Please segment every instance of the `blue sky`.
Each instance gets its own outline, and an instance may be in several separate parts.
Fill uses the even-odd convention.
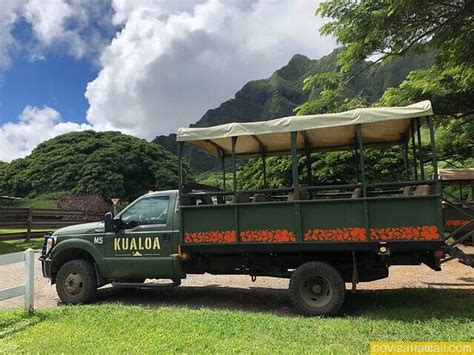
[[[58,54],[49,55],[47,60],[39,60],[32,62],[24,58],[14,59],[12,66],[4,75],[1,86],[2,107],[0,111],[0,124],[12,121],[17,121],[26,104],[40,107],[45,105],[56,108],[67,120],[80,123],[85,122],[86,112],[89,105],[84,95],[86,85],[96,77],[99,69],[95,67],[86,59],[76,59]]]
[[[320,36],[318,30],[324,21],[313,14],[318,1],[310,0],[179,0],[3,0],[0,17],[0,161],[8,161],[28,155],[35,146],[45,140],[67,132],[87,129],[102,130],[117,130],[147,139],[153,139],[156,135],[173,133],[178,127],[194,123],[208,110],[233,97],[236,91],[248,81],[266,77],[289,61],[296,52],[316,59],[330,52],[337,45],[332,38]]]

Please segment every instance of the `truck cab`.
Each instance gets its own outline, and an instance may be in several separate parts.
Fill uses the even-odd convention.
[[[86,223],[59,229],[52,234],[46,237],[41,258],[43,265],[43,274],[56,284],[58,293],[63,301],[70,303],[81,303],[93,296],[88,292],[83,292],[84,278],[96,278],[96,287],[111,282],[143,283],[146,278],[170,279],[177,283],[180,278],[184,277],[180,264],[176,257],[179,245],[178,190],[170,190],[151,193],[139,197],[114,217],[110,214],[105,215],[104,222]]]

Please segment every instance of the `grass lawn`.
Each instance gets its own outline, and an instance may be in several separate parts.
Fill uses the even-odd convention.
[[[53,198],[46,196],[40,196],[42,197],[30,198],[25,198],[18,200],[6,201],[4,200],[0,201],[0,207],[5,208],[26,208],[51,209],[57,209],[57,200]]]
[[[0,241],[0,255],[5,254],[23,251],[29,248],[36,249],[40,249],[44,238],[35,238],[28,241],[24,240]],[[0,233],[1,235],[1,230]]]
[[[345,317],[331,318],[306,318],[268,313],[247,312],[236,310],[200,308],[196,309],[180,306],[163,306],[156,308],[115,303],[71,307],[63,306],[56,309],[41,310],[29,318],[21,311],[0,311],[0,352],[52,353],[156,353],[160,352],[215,353],[335,353],[367,353],[369,341],[471,341],[474,333],[474,296],[469,292],[450,290],[408,289],[394,291],[366,292],[350,296]]]

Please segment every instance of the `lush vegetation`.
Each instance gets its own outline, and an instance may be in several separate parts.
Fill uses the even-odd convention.
[[[304,80],[303,89],[310,94],[308,101],[294,109],[299,115],[333,112],[368,106],[390,106],[405,105],[427,99],[431,99],[436,117],[436,138],[441,167],[472,167],[474,163],[474,76],[473,55],[474,31],[473,8],[468,1],[461,0],[447,3],[425,0],[419,2],[370,0],[359,2],[334,0],[321,3],[316,13],[332,20],[322,27],[321,33],[335,36],[345,47],[337,55],[337,70],[313,73]],[[350,153],[343,152],[312,155],[312,172],[322,182],[354,182],[354,162]],[[371,180],[399,180],[404,178],[402,151],[398,147],[381,151],[368,151],[367,174]],[[268,161],[268,170],[277,172],[268,182],[271,187],[291,184],[291,166],[286,158],[273,158]],[[251,161],[239,174],[244,188],[261,187],[263,178],[258,168],[261,162]],[[388,82],[393,71],[406,76],[405,80]],[[429,162],[427,145],[423,150],[423,161]],[[367,57],[380,56],[375,62],[366,62]],[[419,70],[410,62],[419,60],[424,57],[424,62],[417,63]]]
[[[0,173],[3,177],[0,181],[0,192],[17,196],[25,196],[34,197],[39,195],[64,192],[71,193],[97,193],[107,197],[119,197],[123,199],[132,199],[146,192],[151,188],[156,189],[177,188],[177,158],[160,146],[134,137],[116,132],[100,132],[86,131],[65,134],[52,139],[37,146],[29,156],[0,166]]]
[[[157,309],[117,304],[108,304],[72,307],[62,307],[51,310],[40,310],[30,318],[20,311],[0,311],[0,337],[4,340],[0,345],[0,352],[10,353],[15,351],[30,352],[60,353],[64,352],[87,353],[100,351],[109,353],[172,352],[205,353],[247,353],[251,352],[270,353],[288,352],[297,353],[367,353],[370,341],[470,341],[474,330],[474,307],[472,294],[467,291],[416,289],[404,289],[391,291],[361,291],[354,295],[348,295],[348,303],[344,316],[336,318],[305,318],[274,314],[202,308],[193,309],[164,306]],[[286,297],[275,311],[286,308]]]

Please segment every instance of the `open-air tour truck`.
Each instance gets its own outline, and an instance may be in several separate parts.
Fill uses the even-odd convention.
[[[289,278],[289,296],[296,310],[304,315],[335,315],[343,304],[346,293],[345,282],[355,284],[388,277],[390,265],[416,265],[424,263],[436,271],[440,270],[440,261],[453,250],[443,240],[443,221],[431,105],[428,100],[410,106],[358,109],[342,113],[286,117],[263,122],[233,123],[204,128],[180,128],[177,133],[179,190],[154,192],[140,197],[117,215],[107,214],[103,223],[87,224],[63,228],[46,237],[41,258],[44,275],[52,280],[62,301],[66,303],[83,303],[92,299],[98,287],[109,283],[124,287],[164,287],[162,282],[144,283],[145,279],[170,279],[168,286],[177,286],[187,274],[245,274],[254,279],[260,276]],[[349,184],[322,185],[312,176],[311,159],[323,151],[348,150],[354,152],[357,181]],[[382,148],[401,144],[406,164],[406,181],[367,183],[364,151],[369,148]],[[223,187],[211,187],[183,181],[182,154],[185,145],[192,145],[220,158],[223,166]],[[275,155],[289,155],[292,162],[292,186],[273,189],[267,186],[266,158]],[[242,191],[237,188],[237,159],[261,158],[264,184],[262,189]],[[432,178],[415,179],[424,174],[419,152],[421,138],[417,143],[415,138],[423,124],[429,125],[433,171]],[[225,163],[230,160],[232,168],[232,189],[227,191]],[[307,168],[306,182],[301,181],[299,172]],[[304,166],[299,166],[299,156],[306,157]],[[414,158],[409,162],[410,140]],[[456,256],[466,258],[457,248]]]
[[[454,168],[452,169],[439,169],[439,179],[441,186],[443,201],[443,209],[444,231],[451,234],[449,236],[457,240],[462,239],[465,244],[473,244],[474,224],[474,168]],[[471,235],[466,237],[467,234]]]

